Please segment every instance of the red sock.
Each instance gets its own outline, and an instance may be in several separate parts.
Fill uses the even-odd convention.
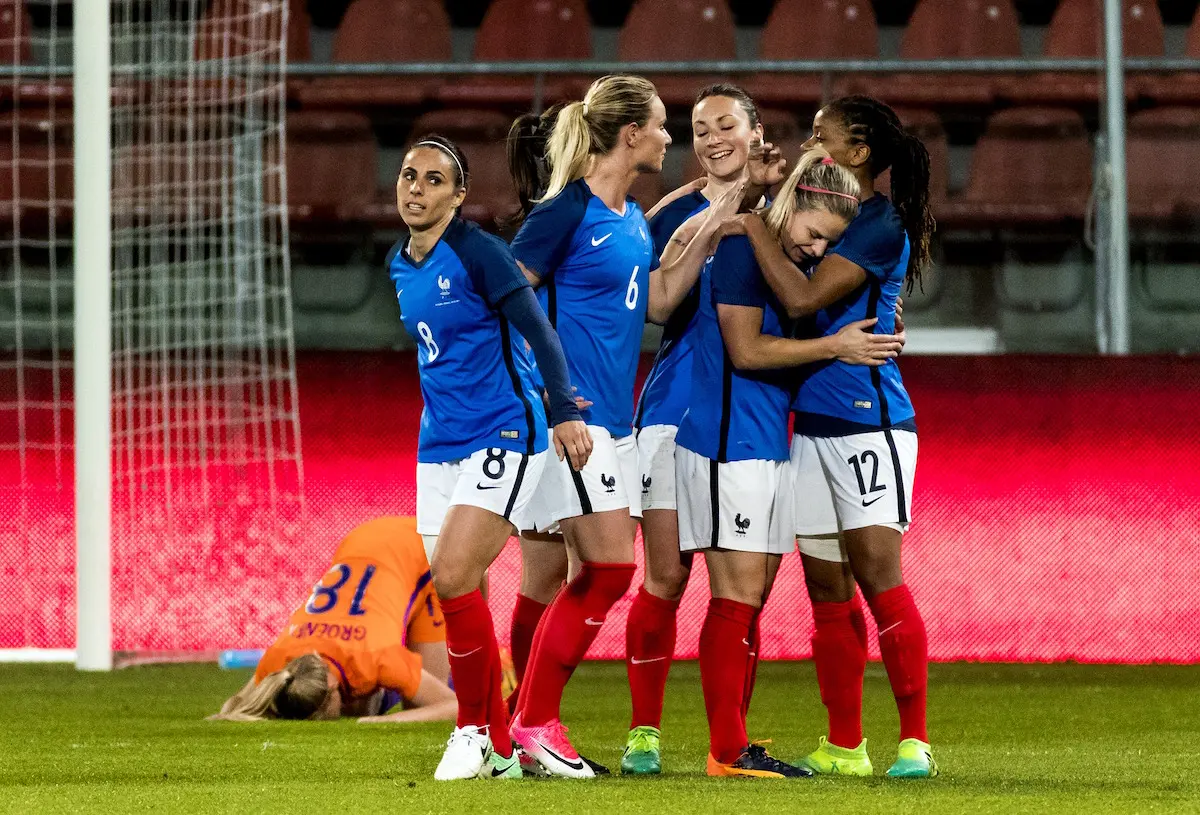
[[[902,584],[877,595],[868,601],[878,629],[880,649],[897,704],[900,720],[900,740],[915,738],[928,743],[926,724],[926,699],[928,652],[926,629],[907,585]]]
[[[499,665],[498,650],[490,610],[480,591],[475,590],[462,596],[440,601],[445,621],[447,651],[458,704],[457,726],[475,725],[482,728],[489,725],[491,696],[490,687],[493,677],[492,664]],[[499,696],[497,680],[495,695]]]
[[[761,609],[758,609],[752,622],[750,633],[747,639],[749,644],[747,668],[743,691],[742,710],[743,718],[747,718],[755,685],[759,658],[759,651],[761,642],[759,620],[761,616]]]
[[[501,690],[502,684],[502,669],[499,648],[494,636],[491,648],[491,663],[489,671],[489,696],[488,703],[489,735],[495,752],[505,759],[511,755],[512,743],[508,728],[509,712]]]
[[[676,616],[680,602],[660,598],[648,592],[643,585],[636,596],[629,611],[626,634],[626,664],[632,699],[631,729],[638,726],[660,727],[667,679],[676,641]]]
[[[719,763],[729,764],[736,760],[748,744],[742,705],[749,659],[748,640],[753,619],[757,612],[753,606],[722,598],[711,598],[700,636],[700,665],[702,686],[710,732],[710,752]]]
[[[514,713],[519,705],[521,684],[534,646],[534,640],[539,623],[548,606],[518,593],[512,617],[510,633],[510,648],[518,683],[508,698],[507,707],[510,716]]]
[[[598,633],[611,606],[621,598],[630,585],[635,568],[633,563],[597,563],[583,562],[579,575],[560,592],[543,617],[527,670],[520,699],[521,723],[527,726],[540,726],[560,716],[561,697],[566,684]]]
[[[831,744],[850,749],[856,748],[862,740],[862,707],[863,681],[867,657],[865,637],[865,619],[859,599],[856,594],[849,602],[812,602],[815,629],[812,639],[813,656],[822,701],[828,712],[829,731],[828,739]],[[854,617],[856,612],[864,627],[861,641],[857,630]]]

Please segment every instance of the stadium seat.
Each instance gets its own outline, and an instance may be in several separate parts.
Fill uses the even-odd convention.
[[[337,242],[349,238],[376,189],[377,145],[369,120],[360,113],[300,112],[288,113],[286,158],[289,218],[298,239]]]
[[[765,60],[876,58],[878,54],[878,30],[874,11],[868,0],[778,0],[760,34],[758,57]],[[823,98],[835,95],[834,89],[845,83],[832,77],[830,92],[823,93],[823,78],[794,74],[762,73],[748,80],[748,88],[761,104],[817,103]]]
[[[1176,72],[1166,76],[1147,76],[1138,81],[1139,94],[1160,105],[1183,104],[1200,104],[1200,73],[1190,72]],[[1200,9],[1198,9],[1187,31],[1183,57],[1193,59],[1200,59]]]
[[[31,41],[32,21],[24,0],[0,0],[0,63],[8,65],[27,63],[31,58]]]
[[[472,58],[478,62],[587,60],[592,58],[591,25],[586,4],[581,0],[493,0],[476,34]],[[531,76],[473,77],[466,81],[445,84],[440,97],[448,105],[498,104],[508,106],[529,107],[533,102],[537,91],[535,78]],[[541,99],[547,104],[581,95],[587,83],[580,78],[550,76],[545,78]]]
[[[440,0],[355,0],[348,8],[334,36],[332,54],[333,63],[446,62],[452,61],[452,42],[449,18]],[[329,109],[385,107],[417,105],[434,96],[445,80],[434,76],[316,77],[298,92],[303,107]]]
[[[1182,228],[1193,231],[1200,220],[1200,190],[1196,186],[1189,169],[1197,166],[1200,161],[1200,108],[1165,107],[1142,111],[1132,116],[1128,124],[1127,159],[1129,213],[1132,220],[1141,224]]]
[[[638,0],[632,8],[618,36],[618,53],[621,61],[667,61],[734,60],[737,55],[735,22],[726,0]],[[692,75],[688,76],[651,76],[665,105],[690,105],[698,88],[720,78]]]
[[[1012,58],[1021,56],[1019,21],[1011,0],[921,0],[914,11],[902,38],[900,56],[905,59],[931,59]],[[990,104],[1003,78],[991,75],[971,74],[956,75],[949,82],[946,75],[928,74],[904,74],[888,77],[859,79],[861,91],[879,96],[894,104],[949,106]]]
[[[1062,0],[1046,32],[1044,55],[1048,58],[1094,58],[1103,55],[1103,32],[1102,19],[1094,0]],[[1002,92],[1002,97],[1023,104],[1095,104],[1102,94],[1103,82],[1099,75],[1049,73],[1017,78],[1008,82]],[[1164,25],[1157,4],[1149,0],[1122,0],[1124,54],[1128,57],[1162,57],[1165,52]],[[1126,96],[1132,99],[1141,84],[1151,77],[1131,75],[1127,79]]]
[[[488,230],[495,230],[497,219],[512,215],[520,208],[508,170],[504,140],[511,122],[510,118],[500,112],[481,110],[440,110],[423,114],[414,122],[409,141],[430,133],[436,133],[454,140],[467,156],[470,175],[469,195],[462,209],[463,217],[476,222]],[[403,224],[396,209],[394,185],[395,175],[391,175],[388,187],[375,191],[371,201],[361,210],[365,220],[382,234],[402,230]]]
[[[49,119],[45,111],[30,111],[0,117],[0,131],[7,134],[15,132],[15,138],[6,136],[0,140],[0,229],[9,232],[16,218],[23,235],[43,237],[49,232],[51,223],[61,230],[69,227],[73,204],[73,157],[72,129],[69,112],[57,119]]]
[[[1084,216],[1091,187],[1092,171],[1092,151],[1083,117],[1070,109],[1030,107],[1005,110],[993,115],[974,149],[968,184],[960,199],[946,204],[945,220],[956,225],[991,228],[1019,225],[1046,225],[1077,224]]]
[[[256,55],[265,62],[278,61],[281,53],[276,38],[283,23],[282,9],[258,0],[212,0],[198,26],[195,45],[195,58],[202,60],[224,59]],[[310,21],[303,0],[288,0],[287,58],[290,63],[311,60]]]

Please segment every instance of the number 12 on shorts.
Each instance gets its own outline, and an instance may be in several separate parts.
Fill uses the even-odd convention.
[[[878,484],[879,462],[877,454],[871,450],[865,450],[858,454],[850,457],[846,460],[854,469],[859,489],[860,495],[865,496],[871,493],[879,492],[887,490],[887,484]],[[869,465],[869,487],[864,477],[864,473]]]

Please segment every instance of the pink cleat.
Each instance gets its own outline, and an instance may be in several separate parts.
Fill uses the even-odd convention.
[[[527,727],[522,724],[519,712],[510,724],[510,733],[512,738],[528,756],[536,760],[548,775],[571,778],[594,778],[595,774],[590,766],[582,759],[567,738],[567,729],[559,719],[554,719],[541,726],[535,727]]]

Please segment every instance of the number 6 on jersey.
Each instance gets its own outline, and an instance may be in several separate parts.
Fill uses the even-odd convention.
[[[635,309],[637,305],[639,294],[639,288],[637,282],[637,275],[640,269],[640,264],[633,268],[630,279],[625,300],[626,307],[631,311]]]

